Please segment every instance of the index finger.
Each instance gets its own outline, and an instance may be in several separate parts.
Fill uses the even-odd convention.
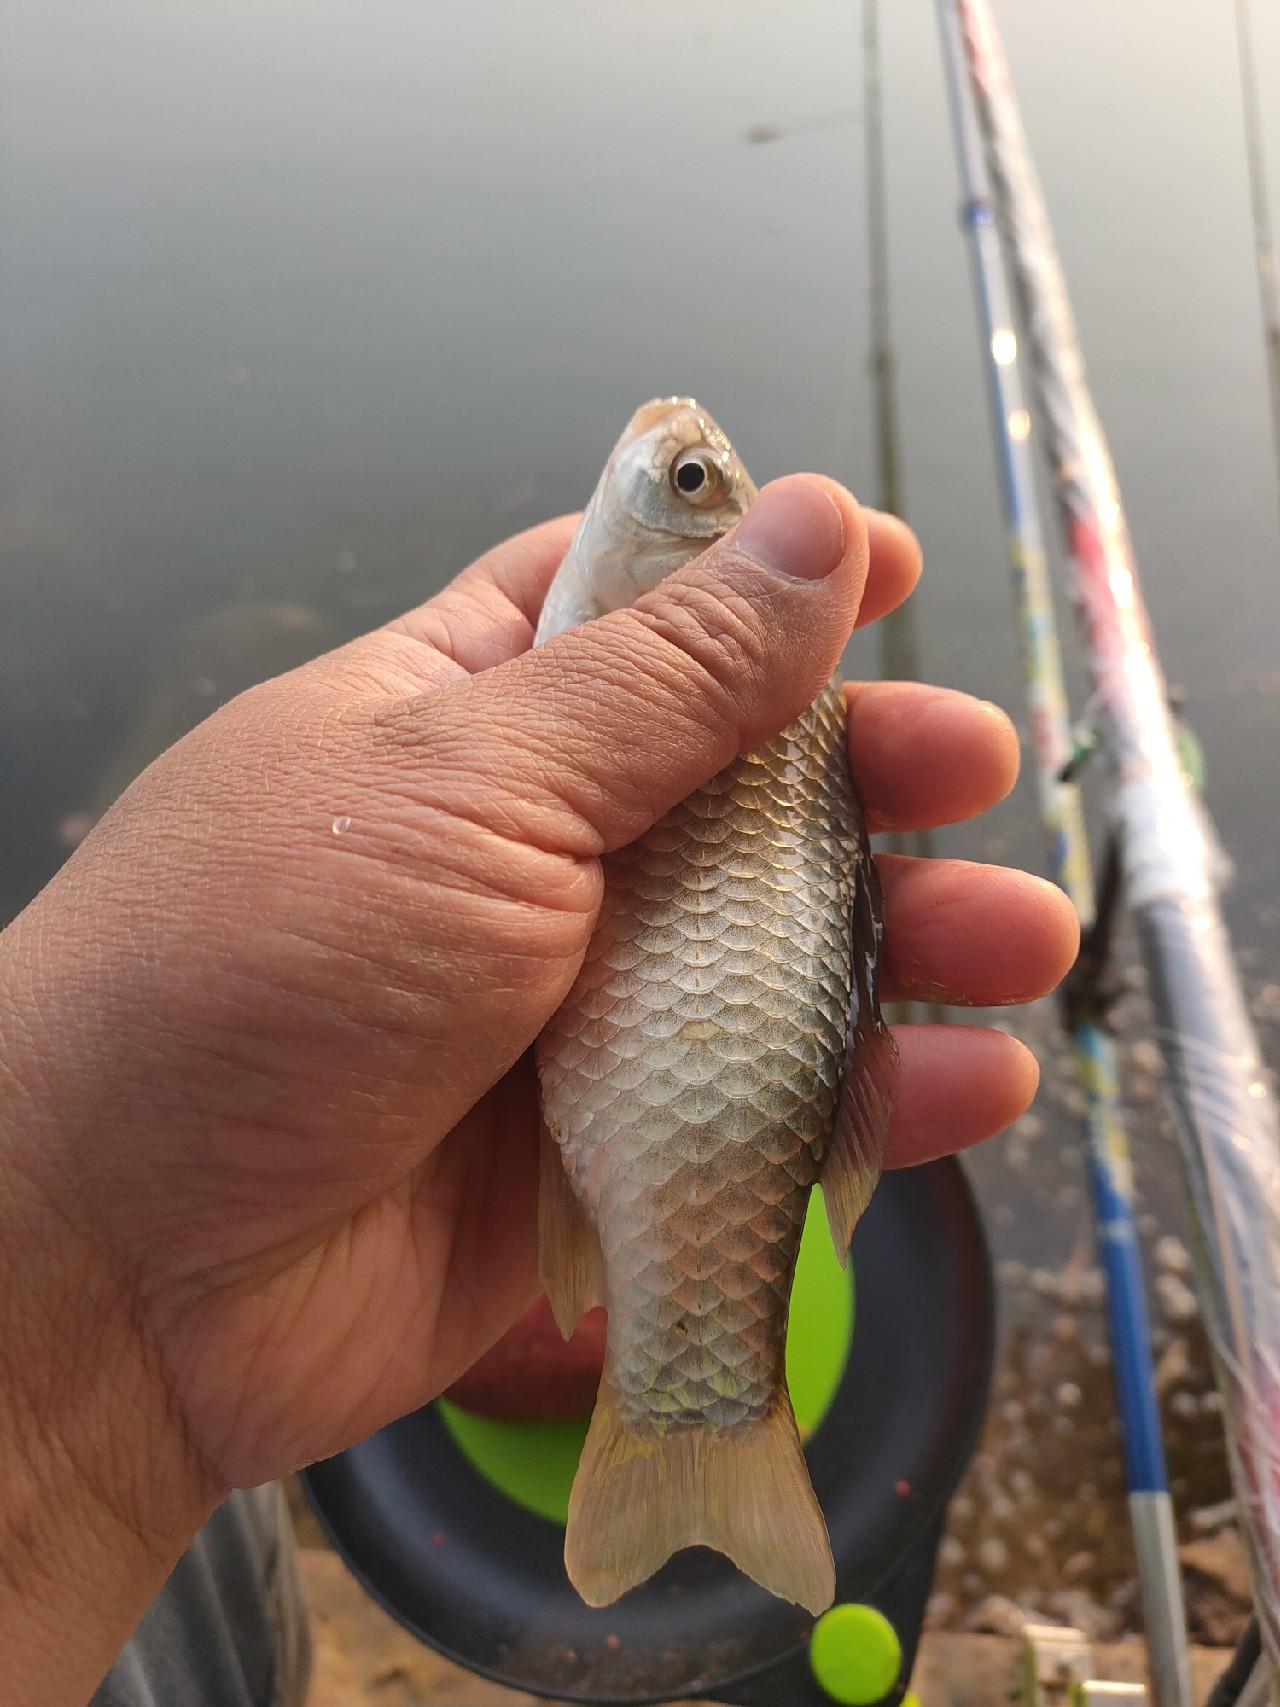
[[[453,662],[456,674],[474,674],[503,662],[528,649],[548,587],[570,543],[579,517],[568,513],[515,535],[482,555],[433,598],[390,623],[384,632],[410,639]],[[869,550],[868,574],[856,625],[861,627],[897,607],[911,592],[920,576],[921,554],[914,535],[897,517],[864,508]]]
[[[867,582],[855,626],[860,628],[884,616],[905,602],[919,581],[922,570],[922,552],[917,538],[908,525],[894,515],[864,506],[862,511],[868,534],[870,562]]]
[[[1018,739],[1011,721],[999,707],[958,691],[915,682],[869,682],[844,686],[849,712],[849,766],[872,832],[924,829],[964,821],[986,811],[1009,793],[1017,779],[1020,755]]]
[[[576,513],[560,515],[515,535],[490,549],[457,575],[440,593],[388,624],[383,633],[421,645],[434,660],[442,657],[452,662],[455,674],[473,674],[501,663],[529,649],[545,594],[568,548],[580,518]]]

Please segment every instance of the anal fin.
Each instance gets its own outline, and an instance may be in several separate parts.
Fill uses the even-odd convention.
[[[789,1399],[784,1392],[765,1417],[724,1427],[695,1424],[628,1430],[619,1416],[616,1393],[603,1381],[570,1499],[564,1558],[571,1582],[588,1605],[603,1607],[651,1576],[675,1552],[690,1545],[706,1545],[723,1553],[741,1570],[772,1593],[804,1606],[816,1616],[832,1604],[835,1590],[834,1565],[826,1525],[811,1485]]]
[[[851,916],[851,969],[850,1018],[843,1076],[834,1129],[823,1165],[821,1180],[829,1229],[837,1257],[845,1265],[854,1228],[869,1202],[880,1176],[891,1118],[898,1067],[898,1052],[891,1031],[882,1016],[877,987],[883,932],[882,903],[878,875],[864,841],[858,870]]]
[[[604,1301],[603,1266],[598,1237],[582,1208],[567,1177],[559,1150],[544,1124],[541,1137],[539,1200],[539,1275],[563,1338],[569,1339],[583,1314]]]

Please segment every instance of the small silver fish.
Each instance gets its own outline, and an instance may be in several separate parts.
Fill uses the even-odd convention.
[[[770,1591],[819,1612],[834,1598],[834,1570],[827,1530],[809,1479],[785,1382],[784,1351],[792,1282],[810,1190],[821,1179],[833,1241],[841,1260],[880,1173],[898,1057],[875,994],[882,931],[878,886],[847,764],[844,701],[834,681],[782,735],[730,765],[630,846],[606,859],[603,909],[574,987],[538,1043],[544,1129],[540,1209],[540,1274],[564,1334],[598,1301],[609,1308],[604,1376],[570,1500],[565,1556],[569,1577],[588,1604],[607,1605],[688,1544],[715,1547]],[[639,409],[615,448],[547,597],[535,643],[632,601],[735,525],[756,491],[723,431],[692,399],[668,398]]]

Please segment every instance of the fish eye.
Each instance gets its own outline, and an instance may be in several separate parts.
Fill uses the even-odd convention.
[[[712,454],[704,449],[697,448],[684,451],[673,462],[670,473],[670,482],[675,492],[687,503],[699,507],[713,503],[720,495],[724,486],[724,476],[719,464]]]

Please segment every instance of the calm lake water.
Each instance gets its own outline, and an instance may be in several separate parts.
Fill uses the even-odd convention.
[[[472,0],[467,6],[296,0],[122,0],[111,7],[8,3],[0,15],[0,766],[7,831],[0,843],[0,916],[12,915],[47,878],[95,814],[154,753],[237,690],[413,604],[499,536],[584,500],[612,439],[636,403],[657,392],[695,391],[725,424],[758,480],[797,467],[824,468],[871,497],[858,7],[805,0],[602,8],[585,0]],[[1227,906],[1274,1063],[1280,1000],[1276,827],[1280,820],[1280,521],[1252,253],[1231,10],[1224,0],[1003,0],[997,7],[1057,230],[1164,657],[1207,752],[1209,801],[1239,873]],[[1032,1120],[974,1162],[1002,1269],[1004,1352],[991,1437],[959,1515],[942,1582],[954,1617],[990,1588],[1122,1597],[1129,1561],[1098,1312],[1055,1278],[1092,1263],[1069,1083],[1053,1069]],[[892,261],[908,507],[928,556],[918,613],[929,674],[1021,710],[1022,691],[932,7],[918,0],[883,8]],[[1226,1491],[1192,1325],[1188,1375],[1166,1380],[1183,1512]],[[1132,1088],[1148,1232],[1179,1231],[1182,1212],[1147,1072]],[[1039,864],[1033,795],[1026,784],[986,822],[943,836],[943,851]],[[1280,13],[1254,8],[1273,183],[1280,184]],[[1019,1021],[1053,1067],[1053,1012]],[[1123,1020],[1143,1068],[1141,1004],[1135,995]],[[875,672],[874,639],[859,639],[851,667]],[[1081,1453],[1100,1469],[1081,1489]]]

